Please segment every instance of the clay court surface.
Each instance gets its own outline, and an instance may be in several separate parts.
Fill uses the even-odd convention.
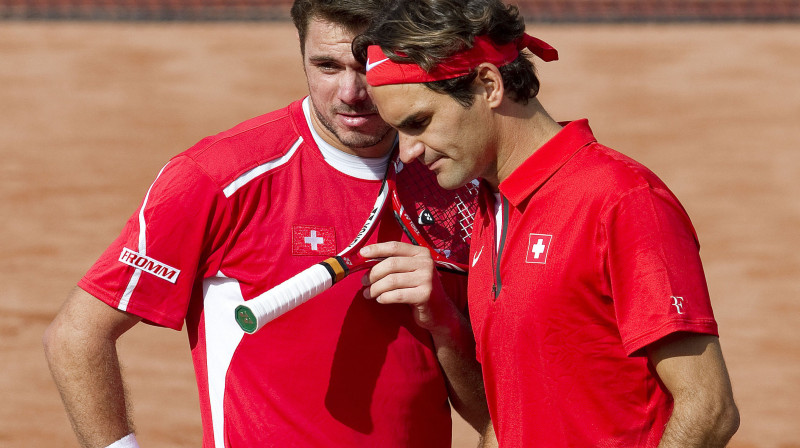
[[[152,24],[0,22],[0,217],[0,361],[0,447],[77,447],[45,362],[39,339],[70,289],[121,228],[166,160],[201,138],[301,97],[306,89],[293,29],[289,23]],[[800,25],[535,25],[529,30],[559,48],[562,61],[538,66],[543,82],[541,99],[559,121],[587,117],[600,141],[640,160],[662,177],[684,203],[698,231],[715,312],[743,423],[731,447],[800,447],[800,154]],[[120,351],[133,403],[139,441],[143,447],[199,447],[202,433],[186,334],[140,324],[121,340]],[[454,447],[473,447],[477,436],[458,419],[454,431]]]

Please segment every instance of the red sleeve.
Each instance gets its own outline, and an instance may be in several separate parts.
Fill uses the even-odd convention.
[[[705,278],[699,254],[699,246],[694,229],[683,207],[669,191],[650,187],[642,187],[633,190],[620,199],[603,220],[608,243],[607,260],[613,299],[623,345],[629,355],[672,333],[682,331],[717,335],[717,325],[714,319]]]
[[[212,275],[216,272],[224,243],[223,230],[226,226],[227,202],[222,192],[194,162],[185,157],[177,157],[164,167],[150,188],[138,211],[129,219],[120,235],[100,257],[78,284],[83,289],[111,306],[139,316],[151,323],[181,330],[194,288],[207,271]]]

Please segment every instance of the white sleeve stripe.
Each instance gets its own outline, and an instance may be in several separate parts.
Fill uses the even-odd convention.
[[[246,172],[236,179],[230,184],[223,189],[226,198],[230,198],[237,190],[245,185],[252,180],[261,175],[286,163],[293,155],[304,139],[300,136],[287,153],[280,157],[269,161],[261,165],[257,166]]]
[[[146,222],[144,212],[153,186],[169,163],[169,161],[159,172],[154,181],[149,188],[142,204],[139,214],[139,227],[138,252],[143,255],[146,255]],[[117,308],[122,311],[127,311],[130,298],[137,284],[141,274],[140,269],[135,269]]]
[[[119,303],[117,308],[122,311],[126,311],[133,291],[138,283],[141,274],[141,270],[135,269],[133,274]]]

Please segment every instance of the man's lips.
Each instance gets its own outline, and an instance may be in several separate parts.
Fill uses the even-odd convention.
[[[429,170],[433,171],[437,171],[441,164],[443,159],[441,158],[437,158],[430,162],[425,162],[425,163]]]
[[[346,113],[339,113],[338,115],[341,121],[346,125],[352,127],[356,127],[360,126],[377,117],[377,113],[362,113],[358,114]]]

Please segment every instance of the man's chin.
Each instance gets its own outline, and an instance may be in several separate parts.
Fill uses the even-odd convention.
[[[441,171],[435,171],[437,182],[439,186],[446,190],[452,190],[461,187],[466,183],[459,183],[459,181],[451,176],[447,176],[446,174]]]
[[[340,132],[336,135],[345,146],[356,149],[367,148],[378,145],[388,136],[392,129],[387,129],[374,132],[367,132],[351,130]]]

